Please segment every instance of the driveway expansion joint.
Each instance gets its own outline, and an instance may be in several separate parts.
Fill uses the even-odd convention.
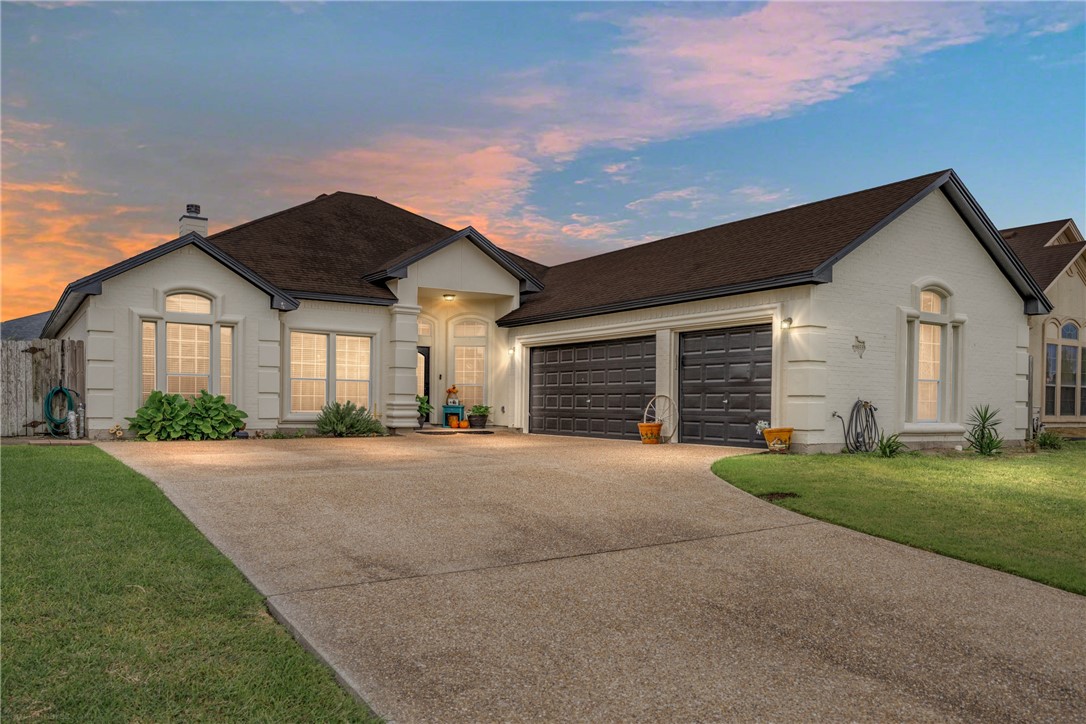
[[[820,520],[809,520],[801,522],[775,526],[666,541],[633,546],[553,556],[545,558],[430,573],[422,573],[396,577],[336,584],[267,594],[265,599],[354,587],[406,581],[497,570],[626,552],[651,549],[741,536],[777,530],[781,530],[821,524]]]

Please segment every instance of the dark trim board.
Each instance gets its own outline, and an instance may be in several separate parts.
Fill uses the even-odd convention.
[[[655,393],[656,381],[655,335],[639,337],[531,348],[530,355],[529,410],[529,433],[618,439],[640,440],[638,428],[645,406]]]

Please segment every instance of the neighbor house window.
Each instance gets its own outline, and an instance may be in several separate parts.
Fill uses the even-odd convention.
[[[908,376],[909,420],[916,422],[951,422],[956,416],[953,371],[956,367],[955,355],[960,348],[961,325],[953,323],[949,311],[949,296],[940,290],[925,289],[920,291],[918,301],[919,313],[913,312],[907,321],[908,355]]]
[[[1045,388],[1044,411],[1047,417],[1086,417],[1086,338],[1086,333],[1074,320],[1061,324],[1050,322],[1045,325]]]
[[[291,376],[290,381],[290,410],[295,413],[319,413],[323,406],[332,400],[342,403],[350,401],[359,406],[370,408],[371,354],[372,339],[366,336],[301,332],[291,332],[290,341]]]

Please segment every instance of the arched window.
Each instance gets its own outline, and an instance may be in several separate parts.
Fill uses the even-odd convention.
[[[1061,325],[1054,320],[1045,323],[1044,374],[1044,417],[1049,418],[1067,418],[1086,417],[1086,335],[1075,320],[1068,320]]]
[[[231,402],[233,387],[234,327],[216,323],[212,314],[213,306],[210,297],[190,292],[178,292],[165,295],[163,302],[163,318],[156,320],[141,320],[141,366],[140,385],[141,399],[145,400],[155,388],[191,398],[203,390],[222,395]]]
[[[942,284],[932,283],[914,286],[914,310],[907,317],[908,363],[907,394],[908,398],[907,421],[921,423],[934,423],[955,421],[959,412],[953,371],[957,368],[956,356],[960,347],[959,340],[961,323],[954,321],[951,315],[951,294]]]
[[[487,349],[489,325],[485,320],[471,318],[457,320],[452,323],[452,381],[458,389],[459,398],[468,410],[472,405],[484,405],[487,397],[486,383],[487,363]]]

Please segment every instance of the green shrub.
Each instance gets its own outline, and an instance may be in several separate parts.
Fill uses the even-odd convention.
[[[1003,440],[998,431],[998,426],[1002,421],[996,418],[1000,410],[991,410],[989,405],[978,406],[974,407],[968,421],[971,429],[966,433],[965,438],[970,448],[982,455],[989,456],[1001,451]]]
[[[192,399],[191,408],[186,423],[186,433],[188,438],[193,440],[214,439],[222,439],[232,436],[235,431],[243,426],[247,414],[225,400],[223,395],[211,395],[205,390],[201,390],[200,394]]]
[[[191,406],[180,394],[167,394],[156,390],[151,393],[144,405],[137,410],[134,417],[125,418],[129,423],[129,429],[135,432],[137,438],[149,441],[182,439],[187,433],[187,422]]]
[[[367,435],[384,435],[388,433],[382,424],[364,407],[356,407],[354,403],[350,401],[341,404],[337,401],[326,405],[322,409],[316,424],[318,433],[322,435],[331,435],[337,437]]]
[[[1058,450],[1063,447],[1064,439],[1062,436],[1056,433],[1047,431],[1041,431],[1036,438],[1036,443],[1039,448],[1046,449]]]
[[[900,440],[900,434],[895,434],[888,436],[882,433],[877,443],[877,452],[879,456],[886,458],[891,458],[895,457],[908,449],[908,446]]]
[[[468,412],[469,415],[479,415],[488,416],[491,411],[491,407],[484,405],[473,405]]]
[[[428,396],[422,395],[416,395],[416,402],[418,406],[418,414],[424,417],[428,417],[431,413],[433,409],[433,405],[429,403]]]

